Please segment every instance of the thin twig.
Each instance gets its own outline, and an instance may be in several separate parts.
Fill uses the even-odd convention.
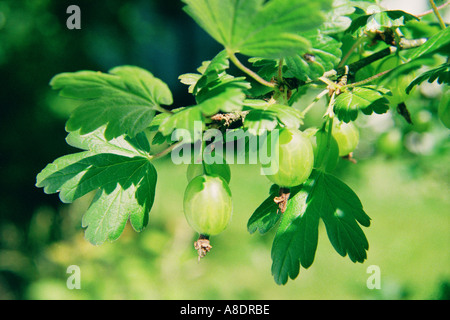
[[[365,39],[364,37],[360,37],[352,46],[346,54],[342,59],[338,66],[338,68],[340,68],[344,66],[346,62],[349,58],[351,55],[355,50]]]
[[[282,57],[279,61],[278,72],[278,81],[280,84],[283,80],[282,72],[284,61],[284,60]]]
[[[415,16],[419,18],[420,18],[426,15],[433,13],[434,11],[435,10],[431,9],[429,10],[428,10],[420,14],[416,15]],[[440,10],[444,8],[450,4],[450,1],[447,1],[447,2],[437,7],[437,10]]]
[[[261,84],[271,88],[275,88],[277,86],[273,83],[267,81],[261,77],[256,73],[242,64],[237,58],[233,52],[229,52],[228,54],[230,59],[240,70],[244,72],[250,76],[255,80]]]
[[[438,20],[442,30],[446,28],[446,26],[439,12],[439,11],[434,2],[434,0],[429,0],[429,2],[432,8],[434,13]]]
[[[358,82],[353,83],[343,86],[343,90],[345,88],[354,87],[366,84],[388,73],[392,71],[394,69],[389,69],[391,70],[386,70],[382,72],[370,77]]]
[[[178,141],[180,142],[175,143],[164,150],[156,154],[152,155],[151,155],[147,158],[150,160],[154,160],[162,157],[166,155],[175,149],[176,147],[180,146],[186,142],[183,141]]]
[[[320,93],[316,97],[310,105],[309,105],[301,112],[302,116],[305,116],[307,112],[309,112],[312,108],[323,96],[329,92],[329,91],[327,88]]]
[[[159,105],[158,105],[154,106],[154,108],[155,110],[160,112],[162,113],[166,113],[170,115],[174,114],[174,112],[170,110],[164,108]]]

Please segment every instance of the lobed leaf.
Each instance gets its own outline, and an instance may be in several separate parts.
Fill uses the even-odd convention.
[[[282,215],[278,211],[278,205],[274,201],[274,197],[279,196],[279,188],[275,185],[276,188],[272,188],[270,194],[267,199],[262,202],[260,206],[256,209],[250,218],[247,224],[247,228],[250,234],[254,233],[257,230],[262,234],[266,233],[272,229],[278,221]]]
[[[144,133],[138,134],[135,138],[122,137],[106,140],[103,134],[104,127],[85,135],[81,135],[77,132],[71,132],[66,139],[69,144],[85,151],[60,157],[43,169],[37,176],[36,186],[44,188],[46,194],[58,193],[62,202],[69,203],[93,191],[97,191],[95,198],[83,218],[83,225],[86,229],[86,238],[94,244],[100,244],[107,240],[115,240],[120,236],[127,221],[130,220],[132,226],[136,231],[140,231],[147,225],[149,212],[153,204],[157,177],[156,170],[146,157],[149,151],[149,143]]]
[[[122,136],[109,140],[106,139],[104,134],[105,128],[101,127],[85,135],[81,135],[78,131],[70,132],[66,139],[67,143],[72,146],[83,150],[92,151],[96,153],[107,153],[120,155],[130,157],[142,156],[145,157],[150,151],[150,146],[145,134],[142,132],[138,134],[133,138],[126,136]]]
[[[60,90],[60,95],[69,98],[82,100],[83,102],[72,114],[66,125],[67,131],[75,131],[79,130],[81,134],[87,134],[106,124],[105,136],[108,140],[127,134],[133,137],[149,125],[161,105],[169,105],[173,103],[172,95],[166,84],[147,71],[133,66],[122,66],[110,70],[108,74],[90,71],[82,71],[71,73],[63,73],[56,76],[51,80],[50,85],[56,90]]]
[[[346,0],[334,0],[332,5],[332,9],[326,13],[324,22],[320,29],[321,33],[326,34],[333,34],[345,31],[351,24],[352,20],[348,16],[355,12],[354,4],[350,1]]]
[[[271,270],[277,284],[286,284],[289,278],[294,279],[298,276],[301,264],[306,269],[313,263],[317,246],[318,240],[319,211],[313,209],[313,204],[308,204],[308,200],[311,190],[314,186],[313,174],[309,180],[294,194],[290,198],[285,212],[282,218],[273,242],[271,255],[273,261]]]
[[[339,63],[342,53],[340,49],[341,43],[334,39],[319,32],[310,32],[306,37],[311,43],[311,49],[305,52],[288,57],[286,57],[286,64],[290,73],[298,79],[305,81],[314,80],[322,76],[326,71],[331,70]]]
[[[418,85],[427,80],[429,83],[433,83],[436,79],[439,84],[445,83],[450,85],[450,63],[446,63],[425,72],[420,75],[411,82],[406,89],[406,93],[409,94],[414,87]]]
[[[303,117],[297,109],[288,106],[276,104],[265,104],[263,105],[254,105],[251,111],[245,116],[244,123],[244,128],[248,129],[250,134],[257,135],[266,130],[271,131],[279,125],[283,127],[298,129],[303,122]]]
[[[320,9],[329,7],[331,1],[327,0],[312,1],[300,0],[285,1],[281,0],[183,0],[186,4],[184,10],[206,31],[217,41],[225,47],[227,51],[236,52],[251,56],[274,58],[285,56],[294,53],[298,50],[303,50],[309,46],[309,42],[299,34],[314,28],[324,20]]]
[[[324,221],[329,239],[336,251],[343,256],[348,255],[353,262],[362,262],[367,258],[368,242],[358,223],[367,228],[370,224],[370,219],[364,211],[360,201],[354,192],[345,184],[334,176],[314,169],[310,177],[290,199],[275,236],[272,248],[272,273],[277,284],[285,284],[289,278],[294,279],[298,276],[301,264],[305,269],[309,267],[313,262],[317,246],[319,217]]]
[[[400,10],[390,10],[386,11],[382,11],[371,14],[361,16],[353,20],[346,32],[350,33],[354,33],[360,31],[361,34],[365,32],[369,32],[384,31],[384,29],[389,28],[401,27],[407,22],[413,20],[419,20],[418,18],[410,14]]]
[[[85,229],[85,238],[92,243],[98,245],[106,241],[112,241],[117,240],[122,233],[127,222],[129,220],[134,230],[138,232],[142,231],[148,223],[148,214],[153,204],[155,193],[155,187],[157,176],[154,168],[149,162],[145,172],[142,176],[142,172],[136,172],[128,178],[131,180],[137,180],[140,182],[136,185],[132,183],[126,189],[118,184],[112,192],[108,192],[105,188],[98,190],[89,208],[82,218],[82,225]]]
[[[389,109],[389,100],[384,95],[389,93],[387,89],[377,88],[374,86],[364,86],[362,87],[356,87],[339,95],[335,100],[334,111],[338,118],[338,119],[347,123],[356,120],[359,112],[360,111],[367,115],[374,113],[381,114],[387,112]]]
[[[445,29],[440,31],[427,40],[426,42],[417,48],[411,50],[411,54],[409,56],[410,59],[415,59],[425,55],[433,53],[438,50],[444,47],[449,45],[450,41],[450,32],[449,27]]]

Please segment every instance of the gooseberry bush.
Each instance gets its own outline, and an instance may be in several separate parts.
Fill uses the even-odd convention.
[[[157,175],[153,160],[170,155],[181,154],[190,161],[187,171],[187,185],[182,206],[188,223],[199,236],[195,244],[199,257],[203,257],[212,249],[210,238],[226,230],[232,215],[232,193],[228,185],[231,179],[230,166],[239,153],[270,151],[269,161],[260,161],[261,171],[273,184],[261,203],[249,217],[248,232],[265,234],[275,228],[271,254],[273,275],[276,283],[281,284],[297,277],[301,267],[308,268],[313,263],[318,242],[319,222],[323,221],[330,242],[338,253],[354,262],[364,262],[370,245],[361,227],[369,227],[371,221],[354,191],[332,173],[340,161],[357,162],[353,154],[360,140],[357,118],[390,112],[406,123],[413,123],[407,105],[408,96],[423,82],[436,82],[441,85],[443,96],[438,112],[442,126],[450,127],[449,95],[450,67],[449,61],[450,31],[445,25],[434,2],[430,1],[433,9],[418,16],[399,10],[385,10],[374,1],[328,0],[183,0],[185,12],[224,48],[194,72],[178,77],[195,99],[195,105],[172,109],[173,97],[167,85],[148,71],[136,66],[118,66],[108,72],[84,71],[57,74],[49,83],[63,97],[81,101],[66,123],[67,143],[82,151],[57,158],[37,175],[36,187],[42,187],[47,194],[58,193],[62,203],[69,203],[91,192],[96,193],[82,220],[86,239],[96,245],[119,239],[128,221],[138,233],[147,226],[156,191]],[[305,125],[305,118],[312,109],[322,115],[318,124]],[[223,147],[240,143],[245,146],[241,151]],[[261,137],[256,147],[249,142]]]

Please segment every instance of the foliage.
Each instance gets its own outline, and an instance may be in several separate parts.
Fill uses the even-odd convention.
[[[140,231],[147,225],[154,200],[157,176],[153,161],[182,146],[196,143],[207,129],[216,128],[225,131],[235,126],[244,129],[251,136],[281,128],[298,129],[304,125],[306,116],[311,110],[320,108],[319,101],[326,96],[327,106],[318,125],[306,125],[312,128],[323,130],[331,140],[334,123],[360,121],[359,111],[368,116],[399,109],[408,114],[404,100],[398,105],[389,105],[391,92],[383,82],[392,70],[408,75],[421,59],[432,57],[433,62],[426,65],[428,69],[400,90],[407,92],[426,80],[448,83],[448,48],[450,41],[448,28],[435,32],[427,41],[408,38],[410,24],[420,19],[403,11],[387,11],[373,6],[371,1],[343,1],[269,0],[184,0],[184,10],[224,49],[209,61],[205,61],[195,73],[181,74],[180,79],[195,99],[195,105],[172,108],[172,94],[167,85],[144,69],[132,66],[115,67],[107,73],[84,71],[59,74],[49,84],[64,97],[81,100],[81,104],[73,111],[66,125],[68,144],[84,151],[64,156],[51,163],[38,174],[36,186],[43,187],[46,193],[59,193],[62,202],[70,202],[94,190],[96,194],[83,219],[87,239],[94,244],[118,239],[128,220],[136,231]],[[314,261],[318,239],[318,220],[323,220],[329,240],[337,252],[355,262],[363,262],[367,257],[368,241],[360,226],[368,227],[371,222],[355,192],[341,180],[323,169],[327,164],[313,170],[306,182],[289,190],[275,185],[270,191],[270,195],[256,210],[248,222],[248,230],[252,233],[258,230],[263,234],[276,227],[272,250],[272,272],[276,283],[281,284],[297,277],[301,266],[308,269]],[[393,55],[398,55],[397,63],[388,70],[374,70]],[[304,93],[317,88],[323,91],[310,103],[304,99]],[[440,119],[447,124],[449,108],[444,105],[439,112]],[[170,146],[162,152],[154,152],[153,146],[169,141]],[[191,132],[190,138],[178,141],[180,128]],[[245,55],[253,65],[252,70],[238,59]],[[340,18],[330,22],[325,18],[337,13]],[[147,131],[156,135],[149,142]],[[341,160],[354,160],[351,153]],[[426,28],[430,21],[418,21]],[[230,60],[238,70],[230,69]]]

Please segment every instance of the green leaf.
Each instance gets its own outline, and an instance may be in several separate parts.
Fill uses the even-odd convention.
[[[360,111],[367,115],[374,113],[381,114],[387,112],[389,109],[389,100],[384,95],[389,93],[389,91],[385,89],[372,86],[364,86],[362,87],[356,87],[339,95],[336,99],[334,107],[334,111],[337,115],[338,119],[347,123],[356,119]]]
[[[180,82],[184,84],[189,86],[188,88],[188,92],[192,94],[194,93],[194,90],[197,83],[201,77],[201,74],[189,73],[185,74],[183,74],[179,76]]]
[[[345,184],[334,176],[314,169],[310,177],[296,194],[290,198],[286,211],[283,216],[273,242],[272,253],[272,273],[277,284],[285,284],[289,278],[294,279],[298,276],[301,264],[305,269],[309,267],[313,262],[317,246],[319,217],[324,221],[328,236],[333,246],[340,255],[344,256],[348,254],[350,259],[354,262],[362,262],[367,258],[368,242],[358,223],[367,228],[370,224],[370,219],[365,213],[360,201],[354,192]]]
[[[354,33],[359,30],[362,35],[365,32],[375,32],[380,30],[383,31],[387,28],[394,28],[403,26],[407,22],[413,20],[419,20],[418,18],[412,15],[400,10],[393,10],[391,11],[383,11],[361,16],[353,20],[350,26],[347,30],[348,33]]]
[[[280,0],[183,0],[187,5],[184,9],[195,21],[217,41],[225,47],[227,51],[239,52],[245,55],[272,58],[276,58],[291,54],[308,47],[309,43],[300,33],[316,28],[324,19],[320,9],[328,7],[331,1],[327,0],[310,1],[304,0],[294,0],[290,1]]]
[[[153,204],[157,177],[156,170],[146,157],[149,147],[145,134],[138,134],[135,138],[121,137],[107,141],[103,135],[103,127],[86,135],[81,135],[77,132],[71,132],[67,138],[68,143],[85,151],[60,157],[43,169],[37,176],[36,186],[44,188],[46,194],[58,193],[62,202],[69,203],[93,191],[98,191],[91,205],[83,218],[83,226],[87,226],[86,237],[89,241],[95,244],[100,244],[107,240],[114,240],[118,238],[128,220],[136,231],[140,231],[147,225],[149,212]]]
[[[229,83],[225,84],[222,82],[216,86],[212,86],[207,89],[200,98],[198,98],[199,103],[196,107],[200,108],[205,116],[211,116],[219,112],[219,111],[228,112],[238,111],[242,110],[243,105],[246,98],[245,94],[241,85],[237,83],[231,84]],[[246,83],[243,85],[246,86]],[[233,85],[236,84],[236,87]]]
[[[166,84],[147,71],[137,67],[129,66],[122,66],[110,70],[108,74],[90,71],[81,71],[73,73],[63,73],[56,76],[51,80],[50,85],[56,90],[60,90],[60,96],[84,101],[72,114],[66,125],[67,131],[75,131],[80,130],[81,134],[89,133],[106,124],[105,137],[109,140],[124,134],[134,136],[145,129],[151,122],[157,110],[160,110],[160,105],[172,105],[172,95]]]
[[[107,188],[108,193],[114,189],[116,184],[120,184],[125,189],[132,183],[139,183],[139,181],[131,181],[129,177],[138,172],[142,173],[148,170],[147,166],[150,164],[147,159],[140,157],[131,158],[119,155],[111,154],[95,154],[88,151],[64,156],[57,159],[37,175],[37,187],[44,187],[44,192],[49,194],[59,192],[61,201],[65,203],[70,203],[80,197],[85,195],[90,192],[99,188]]]
[[[450,85],[450,63],[445,63],[431,70],[426,71],[416,78],[410,83],[406,89],[406,93],[409,94],[414,87],[418,85],[427,80],[429,83],[433,83],[436,79],[439,84],[445,83]]]
[[[109,140],[106,139],[104,134],[105,128],[101,127],[98,129],[85,135],[80,135],[79,131],[70,132],[66,139],[67,143],[72,146],[81,149],[98,153],[110,153],[130,157],[143,156],[143,157],[147,156],[150,151],[150,146],[145,134],[142,132],[138,134],[133,138],[126,136],[122,136]]]
[[[274,202],[274,198],[278,196],[279,192],[278,185],[276,188],[272,188],[270,194],[267,199],[263,201],[260,205],[254,212],[250,218],[247,224],[247,228],[250,234],[254,233],[257,230],[262,234],[266,233],[272,229],[276,224],[282,215],[278,211],[278,205]]]
[[[111,192],[103,188],[98,190],[89,208],[82,219],[82,226],[86,228],[85,235],[86,239],[93,244],[99,245],[106,241],[112,241],[117,240],[122,233],[127,222],[129,220],[134,230],[138,232],[142,231],[148,223],[148,214],[153,204],[155,194],[156,172],[153,166],[148,162],[147,170],[141,179],[141,172],[137,172],[128,178],[131,180],[140,180],[137,185],[131,183],[128,188],[124,188],[119,185]]]
[[[185,140],[189,134],[189,139],[185,142],[194,142],[196,137],[200,138],[201,134],[205,127],[203,123],[204,119],[201,108],[197,106],[193,106],[195,107],[182,108],[174,110],[174,114],[162,120],[158,130],[165,136],[170,135],[176,128],[178,134],[186,134]],[[178,135],[174,138],[180,139]]]
[[[297,54],[290,57],[286,57],[286,64],[290,73],[298,79],[305,81],[314,80],[322,76],[326,71],[331,70],[339,63],[342,53],[340,49],[341,43],[330,37],[322,34],[319,32],[312,32],[307,35],[307,39],[311,41],[311,49],[306,52],[302,52],[301,54]]]
[[[358,223],[365,227],[370,227],[370,219],[366,214],[360,201],[356,194],[345,184],[335,177],[329,174],[323,174],[318,176],[317,187],[314,194],[317,200],[316,204],[323,204],[321,213],[321,217],[324,222],[330,241],[337,252],[342,256],[348,255],[351,261],[356,262],[363,262],[367,257],[368,241]]]
[[[430,38],[422,45],[415,49],[410,50],[409,59],[415,59],[424,55],[433,53],[438,50],[450,43],[450,28],[445,28],[447,29],[442,30],[434,35]]]
[[[257,136],[266,130],[271,131],[279,125],[283,127],[298,129],[303,122],[303,118],[300,112],[295,108],[283,105],[275,104],[267,104],[263,105],[254,105],[251,111],[245,116],[244,123],[244,128],[248,129],[249,133]]]
[[[351,1],[345,0],[334,0],[332,6],[332,10],[328,11],[325,16],[325,21],[320,29],[321,33],[326,34],[332,34],[345,31],[351,24],[352,20],[347,16],[354,13],[355,9]]]
[[[315,181],[314,177],[317,175],[314,170],[313,173],[296,194],[290,196],[286,210],[282,218],[273,242],[271,255],[272,257],[272,273],[277,284],[286,284],[289,278],[294,279],[298,276],[300,269],[300,265],[307,269],[313,263],[318,241],[318,229],[320,214],[320,210],[317,203],[310,200],[314,196],[313,189],[315,185]]]
[[[198,104],[210,99],[212,100],[207,104],[217,103],[213,99],[224,93],[224,97],[219,98],[226,104],[213,108],[207,105],[202,107],[203,112],[214,114],[221,110],[227,112],[237,111],[241,109],[244,97],[244,90],[250,89],[250,83],[245,80],[245,77],[235,77],[225,73],[229,66],[228,56],[226,51],[222,51],[210,61],[204,61],[199,69],[200,74],[186,74],[181,76],[182,81],[186,84],[190,85],[189,90],[195,97]]]

